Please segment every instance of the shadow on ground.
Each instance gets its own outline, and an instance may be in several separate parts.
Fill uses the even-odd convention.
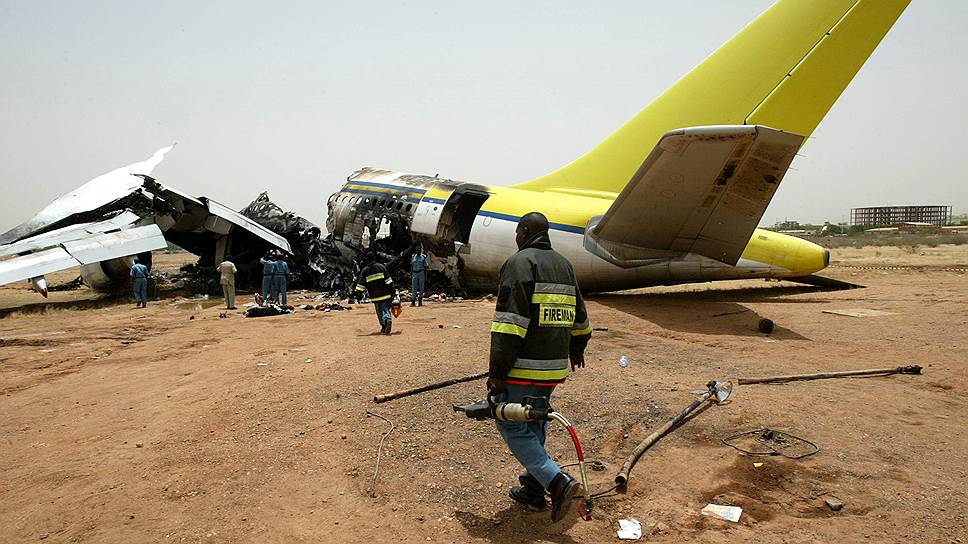
[[[615,293],[592,295],[589,299],[638,318],[651,322],[667,330],[690,333],[739,336],[763,336],[758,327],[760,320],[770,317],[760,314],[739,302],[795,303],[800,304],[827,303],[823,300],[784,298],[789,296],[839,290],[812,286],[765,286],[688,292],[623,294]],[[792,330],[776,325],[771,337],[780,340],[802,340],[807,338]]]
[[[575,539],[563,533],[577,523],[578,517],[574,512],[558,523],[551,523],[549,511],[534,513],[512,504],[506,509],[497,513],[492,517],[484,517],[472,512],[456,511],[455,516],[470,536],[494,542],[504,543],[508,542],[525,543],[540,541],[548,541],[560,544],[578,544]]]

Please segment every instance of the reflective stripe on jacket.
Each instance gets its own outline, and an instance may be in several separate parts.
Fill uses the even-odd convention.
[[[394,294],[394,289],[392,279],[383,265],[378,263],[374,263],[367,266],[362,270],[356,286],[356,292],[367,292],[372,303],[390,299]]]
[[[569,354],[583,354],[592,331],[571,263],[552,249],[547,233],[541,233],[530,240],[525,246],[506,261],[501,270],[497,304],[491,327],[490,375],[513,383],[555,385],[564,381],[568,374]]]

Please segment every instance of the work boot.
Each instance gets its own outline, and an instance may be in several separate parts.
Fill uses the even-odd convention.
[[[509,497],[519,503],[532,512],[541,512],[548,508],[543,490],[540,495],[536,494],[531,488],[523,486],[513,486],[509,492]]]
[[[416,302],[412,301],[411,302],[410,306],[413,307],[417,306],[416,305]]]
[[[418,301],[418,306],[423,306],[422,299]]]
[[[564,472],[560,472],[552,481],[549,486],[549,491],[552,500],[551,517],[552,522],[556,522],[562,520],[571,504],[572,499],[580,492],[581,488],[580,483],[572,478]]]

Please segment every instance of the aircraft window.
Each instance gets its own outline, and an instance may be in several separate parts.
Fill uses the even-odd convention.
[[[411,211],[413,205],[408,203],[406,207],[406,211],[408,212]]]
[[[398,211],[402,209],[403,203],[402,201],[398,202],[397,203],[396,208]]]

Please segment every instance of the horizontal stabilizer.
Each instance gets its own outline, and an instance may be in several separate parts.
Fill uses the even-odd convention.
[[[649,155],[602,218],[586,230],[585,247],[591,252],[619,266],[630,267],[646,264],[652,259],[695,253],[733,266],[738,261],[802,142],[803,137],[760,126],[735,125],[684,128],[667,133]]]

